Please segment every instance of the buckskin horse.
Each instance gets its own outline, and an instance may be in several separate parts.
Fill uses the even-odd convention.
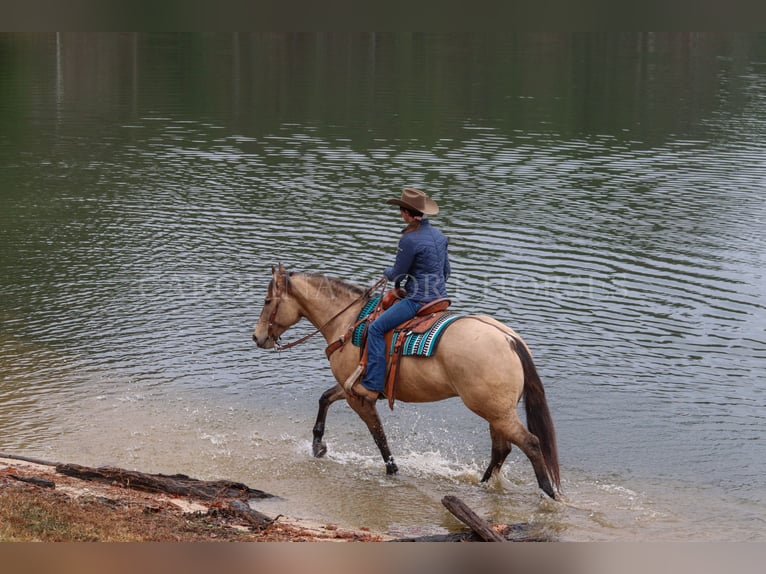
[[[491,440],[491,459],[481,481],[486,482],[501,467],[514,444],[530,459],[539,487],[551,498],[558,499],[560,477],[555,432],[542,384],[526,344],[518,334],[506,325],[486,315],[465,315],[456,320],[445,330],[433,355],[429,358],[405,357],[401,360],[395,399],[406,402],[431,402],[459,396],[466,407],[488,422]],[[272,267],[272,277],[260,316],[254,330],[253,338],[258,347],[267,349],[293,346],[319,332],[334,349],[328,356],[332,372],[338,383],[322,394],[313,434],[313,456],[320,457],[327,453],[323,438],[327,411],[332,403],[343,398],[366,424],[384,460],[388,475],[399,471],[391,454],[375,402],[346,391],[343,385],[358,374],[361,355],[360,348],[349,343],[338,345],[356,322],[362,308],[372,299],[374,288],[364,289],[345,281],[319,274],[287,272],[281,264],[276,268]],[[280,345],[280,336],[304,316],[317,330],[310,335],[287,345]],[[522,423],[517,412],[517,405],[524,398],[528,429]]]

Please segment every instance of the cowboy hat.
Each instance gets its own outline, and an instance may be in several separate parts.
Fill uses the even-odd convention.
[[[391,199],[387,200],[387,204],[397,205],[412,210],[420,212],[426,215],[434,215],[438,214],[439,210],[438,204],[422,191],[414,188],[404,187],[400,199]]]

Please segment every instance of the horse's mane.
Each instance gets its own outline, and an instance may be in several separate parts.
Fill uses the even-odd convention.
[[[334,294],[340,291],[354,297],[360,297],[365,294],[366,289],[359,286],[338,278],[325,275],[319,273],[303,272],[290,272],[289,277],[299,276],[306,279],[311,283],[315,285],[319,284],[320,289],[329,291]]]

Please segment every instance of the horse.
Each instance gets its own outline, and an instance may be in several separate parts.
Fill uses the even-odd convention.
[[[395,395],[397,401],[420,403],[459,397],[467,408],[488,422],[491,441],[491,460],[480,482],[486,482],[500,469],[515,444],[531,462],[540,489],[553,499],[559,500],[560,476],[555,432],[544,389],[527,345],[513,329],[487,315],[465,315],[457,319],[444,332],[432,357],[402,357]],[[253,335],[257,348],[278,349],[293,346],[320,332],[329,345],[341,340],[355,324],[363,307],[375,295],[373,288],[365,289],[344,280],[315,273],[289,272],[280,264],[272,269],[272,277]],[[313,433],[312,451],[315,457],[322,457],[328,451],[323,440],[327,412],[331,404],[343,397],[367,426],[384,460],[387,474],[395,474],[398,470],[388,445],[375,401],[348,391],[343,383],[358,376],[361,356],[360,348],[349,343],[327,347],[330,367],[337,383],[322,394]],[[317,329],[310,335],[286,345],[280,343],[281,334],[304,317]],[[516,407],[524,397],[527,427],[520,420]]]

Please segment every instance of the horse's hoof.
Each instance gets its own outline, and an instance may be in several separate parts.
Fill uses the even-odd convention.
[[[390,458],[386,463],[386,471],[387,475],[393,475],[398,473],[398,468],[396,464],[394,463],[393,458]]]
[[[313,444],[313,456],[316,458],[320,458],[324,456],[327,452],[327,448],[325,444],[324,443],[321,443],[317,444]]]
[[[551,499],[555,501],[561,501],[560,494],[553,490],[543,489],[543,493],[549,497]]]

